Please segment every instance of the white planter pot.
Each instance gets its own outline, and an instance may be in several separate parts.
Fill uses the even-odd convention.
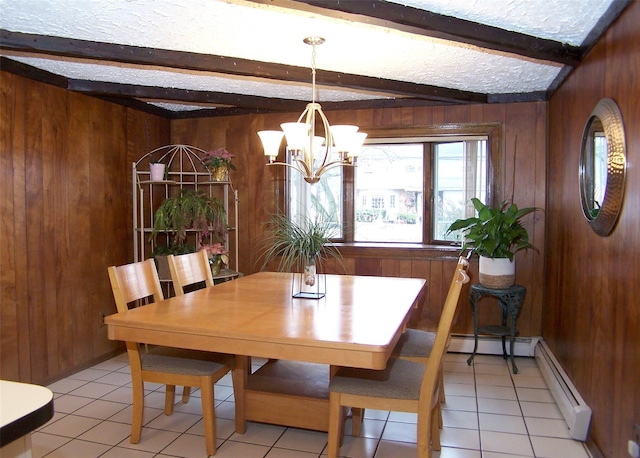
[[[164,180],[165,168],[165,164],[161,163],[151,163],[149,164],[150,170],[150,180],[153,181],[162,181]]]
[[[503,289],[509,288],[511,286],[515,283],[515,258],[512,262],[507,258],[489,258],[480,256],[479,263],[479,282],[484,286],[488,288]]]

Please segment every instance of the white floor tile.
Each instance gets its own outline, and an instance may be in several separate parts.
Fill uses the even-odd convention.
[[[589,458],[590,456],[581,442],[570,439],[563,439],[531,436],[531,440],[537,458],[563,458],[567,457],[578,458]]]
[[[415,444],[404,442],[395,442],[384,440],[379,443],[379,445],[374,458],[415,458],[417,455],[417,445]]]
[[[127,438],[118,444],[118,447],[145,451],[157,453],[161,451],[178,438],[181,434],[171,431],[166,431],[143,427],[140,442],[136,444],[130,444],[130,438]]]
[[[461,428],[478,430],[478,414],[475,412],[471,412],[452,410],[442,410],[443,425],[446,427]]]
[[[31,436],[35,458],[75,457],[134,458],[206,457],[200,390],[193,390],[189,403],[181,403],[181,388],[177,390],[173,416],[164,416],[164,385],[145,384],[144,424],[140,444],[130,444],[132,401],[130,372],[128,357],[124,354],[49,385],[55,396],[55,417]],[[510,367],[500,355],[477,355],[471,367],[465,364],[469,354],[446,354],[444,368],[446,403],[442,405],[443,427],[441,434],[442,451],[432,453],[433,458],[498,458],[532,456],[546,458],[564,457],[589,458],[582,443],[569,439],[567,427],[541,375],[534,358],[518,357],[516,363],[520,369],[520,374],[510,374]],[[216,413],[217,457],[282,458],[326,457],[327,433],[248,422],[247,434],[235,434],[235,408],[231,375],[226,375],[215,387]],[[415,414],[366,409],[360,437],[351,436],[351,417],[347,420],[341,456],[356,458],[417,457]]]
[[[41,432],[51,434],[73,438],[77,437],[98,424],[100,420],[72,415],[68,415],[41,429]]]
[[[98,399],[78,409],[74,412],[76,415],[105,420],[113,416],[128,406],[125,404]]]
[[[408,442],[417,443],[417,425],[410,423],[403,423],[388,421],[382,434],[382,440],[385,440],[397,442]]]
[[[69,379],[72,379],[86,381],[93,381],[110,373],[109,371],[95,369],[93,368],[89,368],[69,376]]]
[[[374,455],[378,446],[378,439],[362,437],[345,436],[339,454],[341,457],[356,458],[372,458]],[[327,450],[325,449],[322,456],[327,457]]]
[[[41,458],[73,439],[72,438],[39,432],[35,432],[31,434],[32,454],[32,458]]]
[[[153,458],[156,456],[155,453],[138,450],[130,449],[119,447],[114,447],[108,451],[103,455],[99,458]]]
[[[93,399],[85,397],[69,395],[65,394],[54,399],[54,411],[62,413],[72,413],[81,408],[93,402]]]
[[[479,430],[477,430],[454,428],[444,427],[441,431],[440,440],[443,447],[459,448],[473,450],[480,450]]]
[[[182,434],[174,441],[167,446],[163,451],[164,454],[178,457],[189,458],[204,458],[208,457],[206,450],[205,437],[197,436],[186,434]],[[220,445],[223,441],[218,440],[216,446]]]
[[[240,457],[245,458],[263,458],[269,451],[269,447],[260,445],[250,444],[228,440],[217,448],[215,458],[236,458]]]
[[[527,435],[527,430],[524,420],[521,416],[514,416],[493,414],[483,413],[479,413],[479,419],[480,429],[484,431],[490,431],[520,434]]]
[[[504,453],[513,455],[514,456],[521,456],[534,457],[533,452],[529,438],[527,435],[514,434],[481,430],[480,433],[481,438],[482,450]]]
[[[477,401],[475,397],[457,396],[451,395],[448,393],[446,393],[446,402],[442,405],[442,409],[459,410],[477,412]]]
[[[516,395],[516,391],[513,386],[477,385],[477,396],[480,398],[488,398],[510,400],[516,401],[518,398]]]
[[[108,421],[104,421],[79,436],[80,439],[109,445],[117,445],[125,439],[130,437],[130,427],[126,424]]]
[[[92,458],[97,458],[104,454],[111,446],[74,439],[61,446],[46,456],[48,458],[71,458],[75,457]]]
[[[526,388],[520,387],[516,388],[517,396],[520,401],[525,401],[541,403],[556,403],[550,391],[548,389]]]
[[[263,424],[252,422],[248,422],[246,432],[243,434],[238,434],[234,432],[231,436],[230,439],[234,441],[267,446],[273,446],[283,434],[286,428],[281,426]]]
[[[528,431],[531,436],[538,436],[571,439],[568,426],[564,420],[543,418],[524,417]]]
[[[311,452],[321,453],[327,444],[327,433],[290,428],[288,428],[282,435],[276,443],[275,447]]]
[[[264,458],[317,458],[318,454],[313,452],[306,452],[295,450],[284,449],[278,448],[272,448]]]
[[[173,415],[160,415],[146,425],[147,427],[152,428],[172,431],[177,432],[184,432],[195,424],[202,417],[195,415],[178,412],[173,412]]]
[[[556,404],[543,403],[527,402],[520,402],[523,414],[526,417],[551,418],[552,419],[563,419],[562,414]]]
[[[102,383],[94,382],[88,382],[83,385],[75,389],[69,393],[75,396],[81,396],[96,399],[101,397],[117,389],[117,386]]]
[[[70,378],[66,378],[53,383],[47,386],[53,393],[68,393],[78,388],[87,383],[87,381],[82,380],[78,380]]]
[[[519,403],[515,401],[499,399],[482,398],[478,398],[478,412],[487,413],[518,416],[522,415]]]

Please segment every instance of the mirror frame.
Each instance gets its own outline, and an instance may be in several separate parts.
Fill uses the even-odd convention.
[[[583,132],[581,148],[579,171],[580,191],[583,214],[593,230],[600,236],[608,236],[613,230],[622,206],[624,194],[626,169],[626,147],[624,126],[621,113],[615,101],[610,98],[604,98],[599,101],[586,122]],[[594,143],[590,128],[595,118],[599,119],[602,124],[607,145],[607,167],[605,191],[603,201],[597,214],[593,216],[590,200],[587,196],[587,191],[593,189],[593,175],[588,172],[587,164],[591,162],[593,158],[588,158],[586,154],[593,154],[593,148],[586,146],[590,143]]]

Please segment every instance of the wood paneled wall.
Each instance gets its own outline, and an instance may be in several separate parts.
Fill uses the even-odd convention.
[[[344,111],[330,111],[327,116],[332,124],[357,124],[365,132],[370,128],[381,128],[482,123],[497,123],[501,125],[501,155],[499,169],[502,185],[498,190],[499,198],[513,197],[518,205],[545,208],[545,171],[547,114],[545,103],[520,103],[516,104],[452,106]],[[235,186],[239,191],[240,270],[247,274],[255,272],[261,268],[259,257],[262,226],[277,203],[282,201],[283,183],[282,167],[267,167],[257,131],[278,128],[279,124],[295,118],[299,113],[273,115],[255,115],[177,120],[172,122],[172,142],[192,144],[206,150],[223,146],[235,155],[234,161],[238,170],[231,175]],[[423,277],[429,281],[429,295],[417,320],[419,328],[435,329],[442,304],[458,254],[456,249],[341,248],[345,261],[346,270],[348,274]],[[545,212],[538,212],[527,223],[533,243],[540,248],[540,255],[532,252],[517,254],[517,282],[528,287],[527,298],[518,322],[521,336],[540,336],[542,300],[543,296],[544,234]],[[453,332],[469,334],[474,331],[470,314],[462,314]],[[488,320],[499,320],[498,307],[489,306],[482,310]],[[517,152],[513,149],[517,139]],[[472,272],[478,268],[474,264]]]
[[[633,2],[629,7],[550,100],[549,107],[550,134],[548,176],[546,294],[543,312],[543,336],[593,411],[591,436],[605,457],[627,457],[627,442],[632,436],[634,422],[640,424],[640,272],[640,167],[640,27],[640,2]],[[596,104],[603,97],[612,97],[620,108],[625,126],[628,163],[625,200],[617,226],[609,237],[600,237],[591,230],[581,212],[578,182],[578,167],[583,127]]]
[[[2,211],[0,270],[2,345],[0,377],[45,384],[106,357],[121,346],[108,340],[99,316],[115,311],[105,267],[132,261],[131,184],[131,163],[151,149],[168,143],[186,143],[206,149],[224,145],[236,155],[233,181],[240,194],[239,211],[240,269],[247,274],[259,270],[259,243],[267,215],[282,198],[282,169],[264,167],[265,161],[256,131],[276,127],[298,113],[168,121],[75,93],[1,72],[2,115],[0,127]],[[518,205],[544,207],[544,189],[547,115],[545,103],[367,110],[328,112],[332,123],[356,123],[363,128],[475,123],[498,123],[502,125],[500,172],[504,178],[500,195],[509,197],[513,191]],[[457,255],[457,250],[344,248],[346,273],[423,277],[429,281],[429,295],[416,322],[420,327],[434,330]],[[540,335],[544,254],[544,212],[528,221],[531,237],[542,253],[518,255],[518,282],[527,286],[529,292],[518,323],[522,336]],[[455,332],[472,333],[469,314],[463,313]],[[497,320],[497,307],[487,307],[486,315]],[[517,155],[513,147],[517,135]]]
[[[132,242],[131,163],[149,148],[165,144],[169,142],[169,122],[106,102],[26,79],[0,71],[0,290],[1,378],[44,384],[89,365],[123,346],[108,340],[100,318],[101,314],[116,313],[106,269],[110,265],[132,261]]]

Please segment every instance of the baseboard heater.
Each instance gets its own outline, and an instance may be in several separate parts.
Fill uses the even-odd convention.
[[[574,439],[582,441],[586,441],[589,429],[591,419],[592,411],[581,396],[561,366],[544,341],[540,340],[537,345],[535,351],[535,358],[549,388],[569,428],[570,436]]]

